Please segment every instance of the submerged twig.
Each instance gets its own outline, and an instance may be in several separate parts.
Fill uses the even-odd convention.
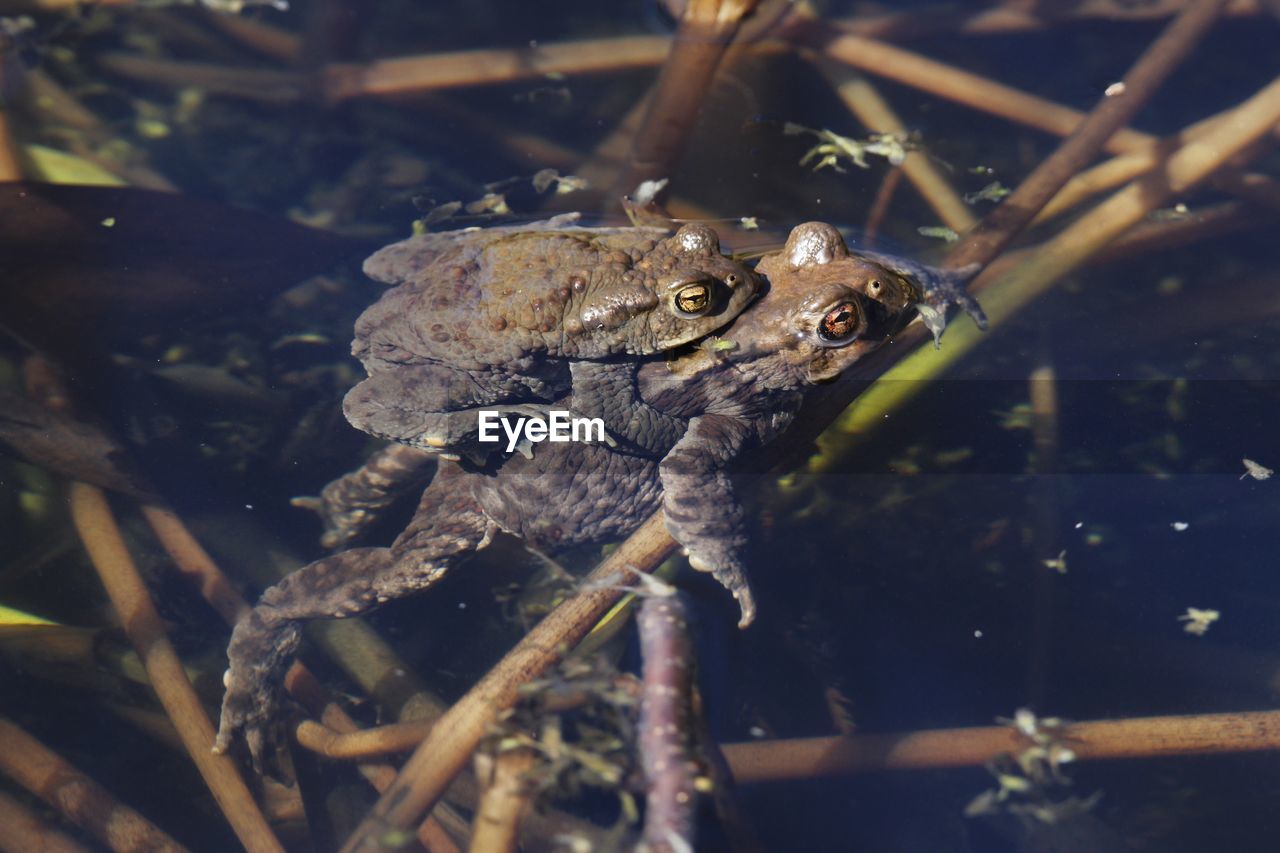
[[[9,853],[26,853],[36,850],[47,853],[88,853],[88,848],[83,846],[61,831],[50,826],[23,804],[0,791],[0,826],[3,830],[0,834],[0,849]]]
[[[148,850],[181,852],[185,848],[141,815],[115,798],[109,791],[49,749],[10,720],[0,717],[0,772],[42,799],[71,822],[111,849],[121,851]],[[8,829],[7,825],[0,823],[0,835]]]
[[[646,786],[646,806],[643,840],[649,851],[674,851],[693,850],[698,769],[691,756],[692,674],[694,655],[689,633],[686,606],[673,589],[669,594],[644,596],[637,618],[643,664],[643,695],[639,728],[639,745]]]
[[[71,513],[77,529],[125,629],[145,665],[155,692],[183,739],[183,743],[240,841],[251,851],[283,850],[229,757],[213,754],[214,729],[188,679],[120,534],[104,494],[99,488],[78,482],[70,486]]]
[[[802,779],[890,770],[910,770],[981,766],[1000,752],[1017,752],[1026,745],[1022,736],[1010,726],[987,727],[750,742],[724,745],[723,750],[739,783]],[[1131,759],[1280,750],[1280,710],[1094,721],[1073,723],[1066,728],[1065,738],[1077,760]]]
[[[630,194],[640,183],[669,177],[684,148],[716,72],[745,15],[751,12],[758,0],[690,0],[685,6],[655,86],[648,99],[645,117],[632,143],[626,166],[613,187],[615,197]]]
[[[1127,124],[1185,58],[1218,18],[1226,0],[1205,0],[1188,6],[1143,53],[1122,80],[1120,95],[1105,96],[1063,143],[995,210],[982,221],[979,231],[947,257],[947,264],[955,269],[975,262],[985,265],[1000,253],[1015,234],[1027,226],[1035,215],[1071,177],[1083,169],[1101,147]]]
[[[6,112],[3,108],[0,108],[0,181],[17,181],[23,177],[19,162],[17,145],[13,137]]]
[[[979,7],[957,4],[940,4],[935,7],[914,7],[906,11],[876,12],[837,20],[844,30],[867,37],[890,40],[943,33],[962,35],[984,35],[1036,31],[1071,23],[1095,20],[1139,22],[1165,18],[1177,13],[1199,0],[1150,0],[1142,3],[1116,2],[1091,2],[1064,4],[1009,2]],[[1226,13],[1235,16],[1253,16],[1262,11],[1257,0],[1231,0]]]
[[[492,84],[561,74],[582,73],[657,65],[666,56],[670,42],[663,36],[630,36],[624,37],[543,44],[526,48],[477,50],[380,60],[361,65],[333,65],[323,70],[322,91],[329,100],[340,101],[357,97],[382,96],[468,85]]]
[[[537,754],[531,749],[521,747],[502,751],[497,756],[477,755],[476,777],[487,782],[475,815],[469,849],[473,853],[501,853],[518,850],[519,825],[531,806],[531,788],[525,775],[535,765]]]

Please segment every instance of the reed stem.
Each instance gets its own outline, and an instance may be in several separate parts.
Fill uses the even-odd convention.
[[[102,489],[77,482],[70,486],[69,497],[73,521],[114,606],[127,635],[143,661],[154,690],[182,738],[187,751],[242,844],[250,851],[283,851],[281,847],[229,757],[213,754],[214,730],[183,669],[122,538]]]
[[[118,851],[148,850],[182,852],[185,848],[141,815],[115,798],[110,792],[8,719],[0,717],[0,772],[43,800],[68,820],[111,849]],[[0,819],[0,835],[4,835],[9,826]]]
[[[722,746],[738,784],[806,779],[890,770],[913,770],[981,766],[999,753],[1015,753],[1028,746],[1027,740],[1008,725],[889,734],[872,734],[736,743]],[[1280,711],[1265,711],[1093,721],[1070,724],[1064,739],[1080,761],[1257,752],[1280,749]]]

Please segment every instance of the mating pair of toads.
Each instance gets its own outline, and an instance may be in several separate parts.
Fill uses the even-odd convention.
[[[505,530],[539,551],[623,538],[658,508],[695,569],[710,573],[739,601],[742,627],[754,619],[755,605],[743,566],[744,527],[727,468],[741,453],[774,439],[792,421],[807,388],[832,377],[888,340],[918,312],[937,337],[949,306],[958,304],[983,326],[983,313],[962,287],[972,270],[946,272],[890,256],[850,251],[834,226],[809,222],[793,229],[782,251],[761,258],[753,270],[722,254],[716,232],[702,224],[683,225],[672,235],[654,228],[583,228],[562,217],[544,223],[416,236],[378,251],[364,264],[367,275],[395,286],[358,319],[353,350],[370,375],[347,395],[343,409],[353,426],[399,443],[325,489],[317,502],[331,547],[350,543],[394,494],[400,479],[414,480],[432,455],[442,460],[408,527],[390,547],[354,547],[313,562],[269,589],[233,632],[217,749],[225,750],[240,729],[257,764],[277,729],[282,673],[296,652],[303,619],[351,616],[433,584],[452,566]],[[478,413],[491,410],[512,418],[543,414],[556,408],[605,423],[606,442],[540,444],[515,455],[479,440]]]

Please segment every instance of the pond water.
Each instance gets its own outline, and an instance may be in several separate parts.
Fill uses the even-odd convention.
[[[734,600],[678,558],[666,574],[690,602],[704,738],[728,744],[995,726],[1016,718],[1035,731],[1005,758],[947,759],[945,748],[919,768],[788,774],[737,786],[735,819],[701,798],[696,849],[915,851],[1273,851],[1280,770],[1274,751],[1280,719],[1209,716],[1271,710],[1280,690],[1280,477],[1280,383],[1280,253],[1274,237],[1279,160],[1249,146],[1254,202],[1241,202],[1227,180],[1174,194],[1141,219],[1153,241],[1079,264],[982,334],[956,315],[939,349],[916,352],[917,374],[892,373],[857,404],[813,449],[789,433],[791,468],[749,453],[736,466],[759,618],[740,632]],[[239,17],[184,5],[108,3],[76,9],[0,0],[5,125],[23,177],[129,184],[174,196],[0,186],[0,401],[41,388],[31,357],[53,366],[77,416],[116,442],[111,460],[171,506],[251,602],[278,574],[324,556],[315,515],[290,504],[358,465],[381,445],[343,419],[341,399],[365,374],[348,352],[355,319],[383,290],[359,273],[363,256],[412,232],[525,221],[580,208],[592,222],[621,224],[620,177],[674,23],[655,3],[361,3],[295,0],[287,12],[253,5]],[[1035,20],[1011,7],[896,5],[895,12],[833,1],[807,26],[730,54],[708,86],[664,176],[671,215],[711,222],[726,248],[759,257],[802,221],[829,220],[860,246],[938,264],[965,223],[926,199],[882,152],[930,167],[976,221],[1057,147],[1044,112],[1092,109],[1166,25],[1177,3],[1053,6]],[[83,470],[96,445],[78,433],[50,465],[0,455],[0,607],[0,706],[0,712],[192,850],[231,850],[239,843],[158,705],[70,518],[65,472]],[[365,620],[377,634],[312,636],[303,658],[361,725],[388,722],[461,697],[571,584],[506,536],[423,595],[391,602]],[[523,850],[562,849],[578,834],[602,849],[627,849],[639,835],[621,802],[644,803],[639,777],[603,781],[601,767],[636,773],[634,704],[616,676],[640,671],[634,626],[620,624],[586,674],[556,671],[550,682],[590,682],[585,708],[524,708],[512,720],[542,736],[540,818],[527,826]],[[1234,4],[1098,161],[1232,108],[1275,80],[1280,20],[1262,4]],[[229,629],[158,545],[135,498],[116,490],[110,501],[172,642],[215,726]],[[377,796],[345,762],[318,759],[294,745],[299,790],[261,787],[242,750],[231,752],[288,849],[336,850]],[[1072,723],[1177,716],[1178,733],[1152,754],[1094,761]],[[815,170],[823,154],[871,134],[840,96],[868,79],[910,133]],[[942,65],[917,71],[905,57],[859,71],[823,58],[840,25]],[[27,753],[0,768],[0,793],[91,848],[103,841],[68,823],[18,781]],[[464,847],[476,783],[452,792],[443,831]],[[1089,216],[1088,202],[1020,237],[1019,250],[1059,238]],[[29,410],[0,411],[0,449],[32,448]],[[388,545],[413,514],[411,495],[367,531],[367,545]],[[577,576],[601,559],[598,544],[557,556]],[[397,91],[376,88],[391,57],[425,57],[418,67],[396,66]],[[954,69],[1044,100],[1035,109]],[[28,837],[0,822],[5,849],[30,849]],[[866,374],[835,380],[852,397]],[[554,732],[582,753],[547,745]],[[1185,739],[1219,722],[1198,747]],[[0,751],[18,754],[6,727]]]

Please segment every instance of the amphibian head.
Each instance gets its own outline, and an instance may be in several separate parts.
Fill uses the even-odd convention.
[[[850,364],[885,342],[920,297],[913,282],[882,264],[849,252],[837,230],[824,223],[807,223],[793,229],[782,252],[762,258],[756,269],[769,279],[769,293],[749,312],[743,315],[726,335],[737,345],[731,357],[732,361],[750,361],[767,357],[806,383],[830,379]]]
[[[721,254],[717,232],[704,224],[686,224],[670,237],[660,241],[635,261],[633,268],[618,275],[602,275],[589,282],[581,303],[567,305],[565,330],[588,337],[606,336],[624,343],[626,353],[650,354],[669,350],[704,336],[728,324],[750,304],[761,290],[761,278],[739,262]]]

